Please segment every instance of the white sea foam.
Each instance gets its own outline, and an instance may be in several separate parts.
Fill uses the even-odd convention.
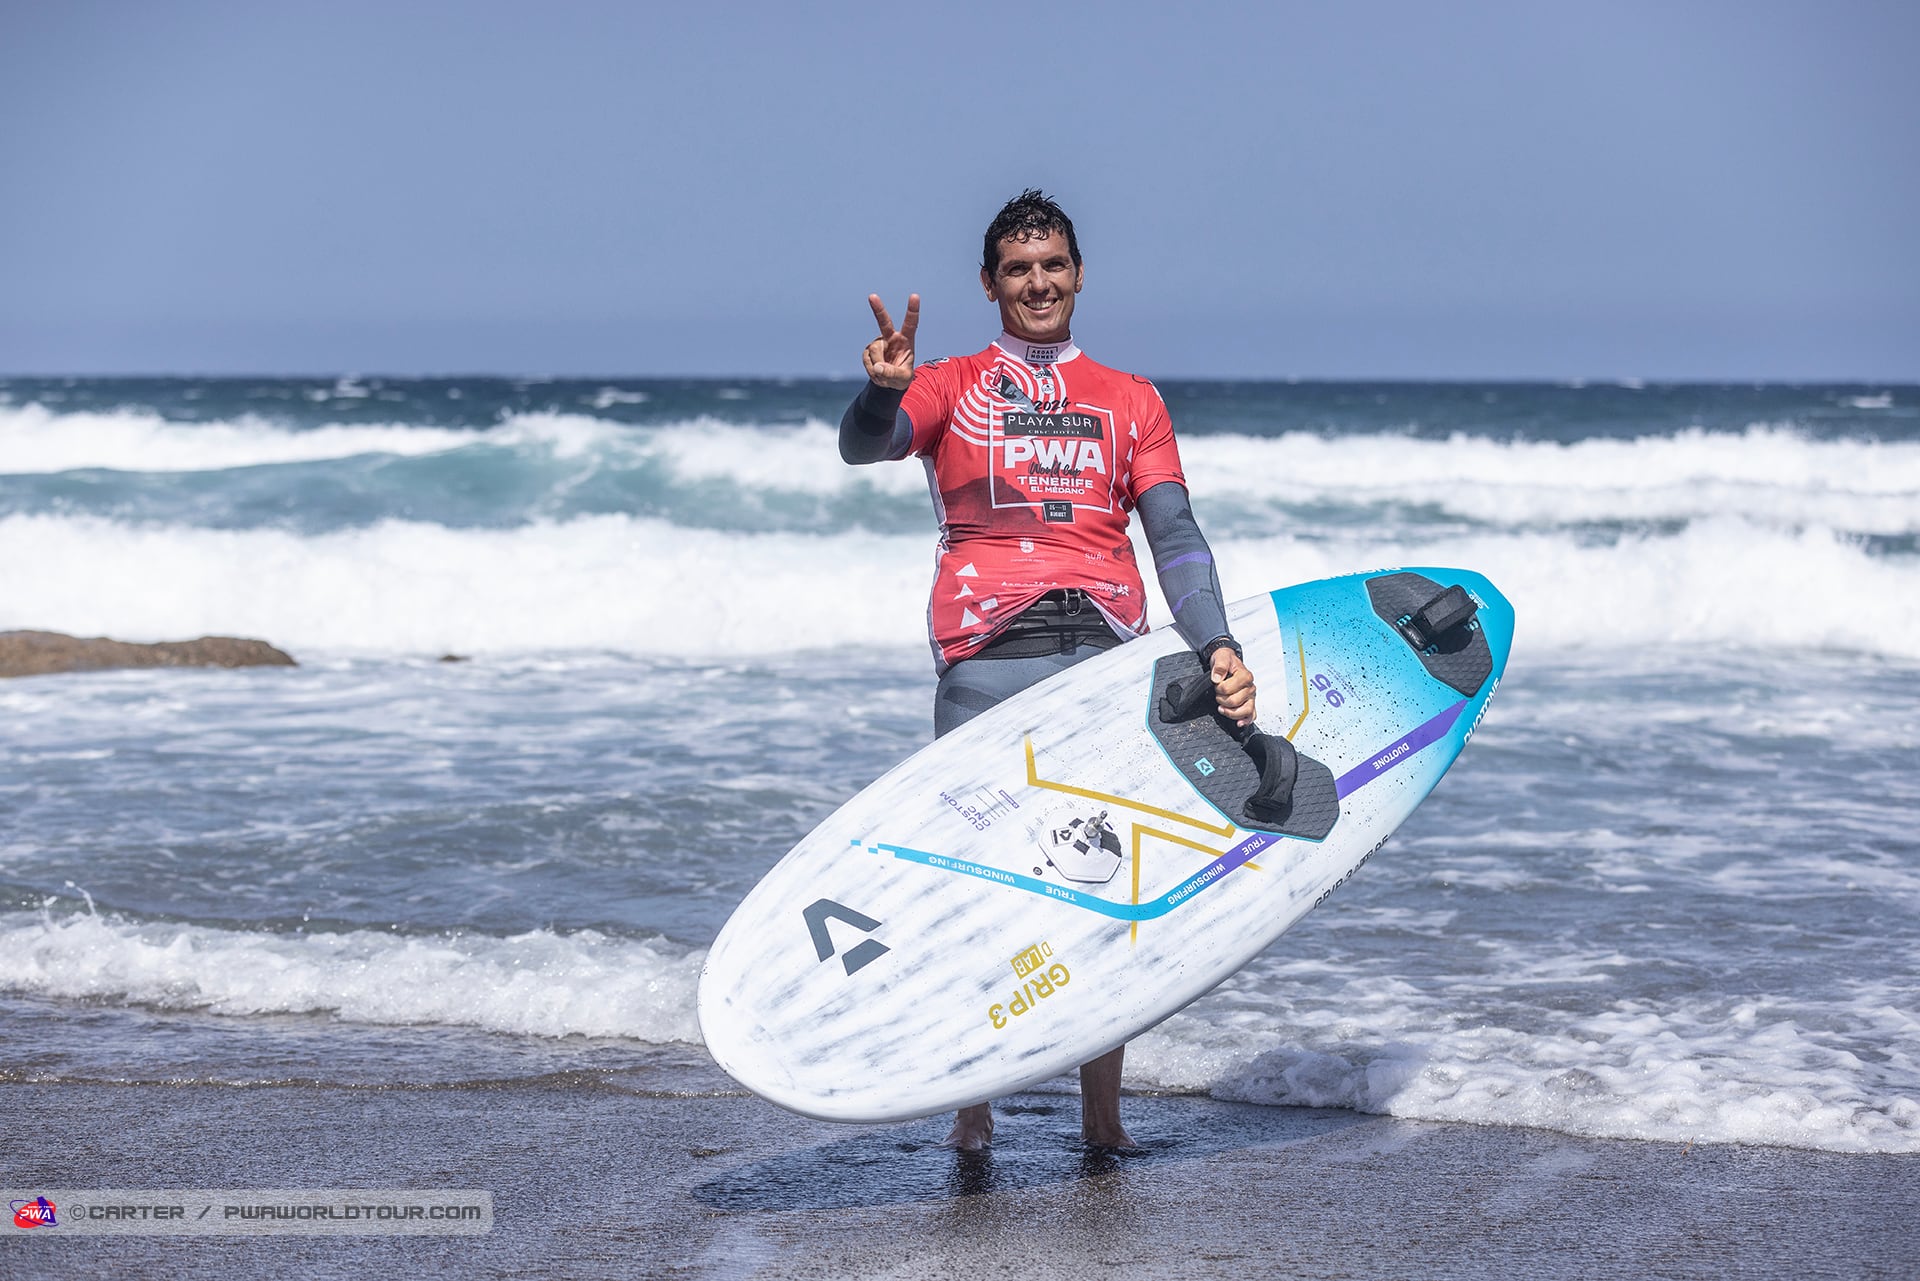
[[[1261,977],[1262,997],[1211,998],[1133,1041],[1127,1057],[1130,1082],[1249,1102],[1342,1108],[1419,1119],[1540,1127],[1573,1134],[1666,1141],[1761,1143],[1838,1151],[1920,1153],[1920,1102],[1896,1084],[1920,1073],[1920,1023],[1892,986],[1863,987],[1818,1032],[1764,999],[1732,1004],[1622,1002],[1548,1032],[1522,1032],[1391,978],[1340,980],[1317,963],[1298,962]],[[16,912],[0,916],[0,989],[75,1000],[96,1000],[235,1016],[317,1012],[364,1024],[475,1027],[510,1034],[556,1037],[574,1034],[699,1043],[694,991],[704,952],[586,932],[567,934],[401,936],[384,932],[280,934],[125,920],[108,915]],[[1872,1064],[1835,1042],[1834,1018],[1876,1053]],[[1609,966],[1608,957],[1568,963],[1577,971]]]
[[[58,916],[17,912],[0,916],[0,989],[71,999],[96,999],[230,1015],[321,1012],[359,1023],[461,1025],[517,1034],[619,1036],[655,1042],[700,1041],[694,999],[703,954],[660,943],[610,938],[590,930],[567,934],[538,930],[510,937],[463,935],[421,937],[379,932],[268,934],[167,923],[137,923],[85,912]]]
[[[1234,435],[1191,436],[1181,442],[1182,461],[1198,505],[1227,498],[1254,507],[1277,504],[1416,505],[1499,526],[1555,525],[1578,521],[1639,521],[1734,515],[1776,523],[1821,524],[1863,534],[1920,532],[1920,443],[1812,440],[1785,427],[1754,427],[1742,433],[1686,431],[1670,436],[1568,443],[1499,441],[1476,436],[1427,441],[1396,435],[1324,436],[1297,431],[1269,439]],[[903,495],[925,488],[920,468],[891,465],[850,469],[839,461],[833,428],[821,423],[777,431],[705,420],[636,432],[624,444],[667,464],[682,479],[719,479],[750,488],[820,495],[842,493],[860,484]]]
[[[334,425],[296,433],[250,419],[205,424],[172,423],[151,412],[127,409],[98,413],[53,413],[36,404],[0,411],[0,474],[52,473],[87,468],[158,472],[187,472],[274,463],[301,462],[373,453],[416,455],[439,452],[473,442],[476,432],[395,425]]]
[[[749,488],[820,495],[838,494],[865,486],[896,494],[925,493],[925,474],[922,466],[893,464],[850,467],[838,457],[837,430],[817,421],[778,432],[708,420],[657,428],[636,439],[636,446],[671,467],[675,475],[686,480],[722,480]]]
[[[604,410],[616,405],[644,403],[650,399],[648,393],[641,391],[627,391],[612,387],[601,387],[597,393],[592,403],[595,409]]]
[[[1653,1004],[1629,1000],[1546,1033],[1515,1030],[1455,1002],[1444,1008],[1406,984],[1389,978],[1339,982],[1333,974],[1302,974],[1315,988],[1315,1004],[1289,1007],[1284,1014],[1200,1004],[1131,1043],[1127,1064],[1133,1080],[1248,1102],[1343,1108],[1417,1119],[1528,1126],[1590,1136],[1689,1142],[1740,1142],[1840,1151],[1920,1153],[1920,1103],[1909,1088],[1920,1067],[1920,1021],[1888,990],[1862,990],[1840,1016],[1857,1044],[1870,1044],[1885,1062],[1872,1066],[1838,1041],[1831,1010],[1817,1015],[1818,1031],[1770,1002]]]
[[[1516,647],[1603,648],[1645,644],[1732,645],[1840,650],[1920,658],[1920,565],[1913,558],[1871,557],[1852,539],[1821,528],[1789,533],[1732,517],[1692,522],[1671,536],[1635,536],[1593,546],[1564,534],[1524,533],[1439,539],[1411,544],[1308,544],[1286,539],[1226,543],[1215,550],[1226,595],[1238,598],[1266,587],[1396,563],[1469,567],[1488,576],[1511,600],[1518,614]]]
[[[1255,509],[1329,503],[1351,506],[1420,507],[1496,526],[1553,526],[1572,522],[1676,520],[1728,514],[1776,524],[1823,525],[1855,533],[1920,533],[1920,442],[1811,439],[1785,426],[1755,426],[1741,433],[1693,431],[1631,439],[1589,439],[1567,444],[1461,436],[1435,441],[1392,435],[1189,436],[1180,448],[1199,505],[1227,500]],[[909,495],[925,488],[920,467],[895,465],[849,468],[839,461],[834,428],[817,420],[797,427],[758,427],[705,418],[653,427],[624,426],[582,413],[518,414],[487,430],[344,423],[299,431],[248,418],[205,424],[171,423],[150,412],[56,413],[32,404],[0,410],[0,474],[47,473],[82,468],[177,472],[327,460],[369,454],[418,457],[470,447],[537,452],[550,457],[602,456],[614,467],[655,463],[681,481],[721,480],[749,491],[829,496],[873,491]]]
[[[37,516],[0,518],[0,564],[6,565],[0,624],[141,639],[215,632],[259,636],[287,646],[349,651],[498,653],[606,649],[639,654],[761,653],[853,643],[908,645],[923,643],[919,620],[932,567],[929,539],[900,537],[751,535],[687,529],[656,520],[609,516],[499,530],[456,530],[433,524],[394,522],[312,537],[276,530],[231,531],[123,525],[102,520]]]
[[[691,529],[652,519],[604,515],[496,531],[394,521],[310,537],[279,530],[229,530],[129,525],[96,518],[12,516],[0,522],[0,627],[31,627],[140,640],[215,633],[259,636],[290,648],[391,653],[492,653],[602,649],[637,654],[767,653],[850,644],[920,646],[933,543],[926,535],[753,534]],[[1820,529],[1788,532],[1727,518],[1691,523],[1678,533],[1589,545],[1569,535],[1531,532],[1408,543],[1383,541],[1215,540],[1226,594],[1239,598],[1285,584],[1394,564],[1468,567],[1489,576],[1516,604],[1520,646],[1557,648],[1665,644],[1780,646],[1920,657],[1920,564],[1911,557],[1872,556],[1845,537]],[[1155,619],[1167,616],[1149,575]]]
[[[778,429],[740,425],[705,417],[661,427],[628,427],[588,415],[546,412],[513,415],[490,429],[460,429],[383,424],[337,424],[297,430],[250,418],[204,424],[170,422],[150,412],[130,409],[96,413],[54,413],[34,403],[17,409],[0,408],[0,474],[49,474],[82,468],[132,472],[187,472],[322,461],[368,455],[422,457],[469,448],[533,451],[564,459],[599,453],[616,465],[660,464],[682,481],[721,480],[748,490],[825,495],[875,488],[892,493],[925,492],[924,474],[918,466],[849,467],[839,459],[835,429],[818,422]],[[647,399],[644,393],[602,392],[626,403]]]
[[[40,474],[82,469],[106,469],[133,472],[189,472],[329,460],[373,454],[415,458],[479,445],[506,448],[543,447],[558,456],[572,456],[619,438],[625,429],[602,420],[577,415],[523,414],[500,426],[484,430],[381,424],[337,424],[294,430],[249,417],[204,424],[171,422],[149,411],[125,409],[94,413],[55,413],[38,404],[0,409],[0,474]]]
[[[1246,503],[1270,500],[1429,505],[1443,512],[1504,526],[1549,525],[1578,521],[1637,521],[1735,515],[1775,523],[1821,524],[1864,534],[1920,531],[1920,442],[1818,441],[1785,428],[1756,426],[1738,434],[1697,430],[1635,439],[1587,439],[1572,443],[1510,442],[1461,435],[1442,441],[1375,435],[1326,437],[1298,432],[1276,438],[1198,437],[1181,444],[1188,481],[1199,502],[1231,495]]]

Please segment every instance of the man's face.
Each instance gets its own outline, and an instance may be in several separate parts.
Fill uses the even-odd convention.
[[[1000,256],[996,271],[990,276],[983,268],[981,278],[988,298],[999,305],[1004,329],[1015,337],[1038,343],[1060,342],[1069,337],[1069,323],[1077,294],[1082,286],[1084,270],[1074,265],[1064,236],[1041,233],[1022,239],[1009,237],[999,241]]]

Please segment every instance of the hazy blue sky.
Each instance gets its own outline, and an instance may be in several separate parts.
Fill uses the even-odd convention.
[[[103,3],[0,0],[0,372],[854,373],[870,327],[863,295],[923,293],[922,355],[980,348],[998,327],[976,284],[980,232],[1001,201],[1029,183],[1054,191],[1077,221],[1089,271],[1074,333],[1099,358],[1159,376],[1920,378],[1920,3],[1664,3],[932,4]]]

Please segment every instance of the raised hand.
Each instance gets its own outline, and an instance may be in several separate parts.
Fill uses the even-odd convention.
[[[912,381],[914,364],[914,339],[919,317],[920,296],[910,293],[902,325],[897,331],[879,295],[870,293],[868,300],[879,328],[879,337],[869,343],[863,353],[863,363],[868,376],[875,384],[903,391]]]

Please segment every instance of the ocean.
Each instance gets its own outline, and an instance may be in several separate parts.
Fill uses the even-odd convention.
[[[342,379],[0,379],[0,625],[138,640],[254,635],[292,652],[297,669],[103,672],[0,681],[0,1082],[394,1085],[591,1081],[670,1098],[732,1090],[702,1052],[693,995],[704,949],[751,885],[838,803],[931,739],[932,672],[923,629],[935,526],[918,465],[843,466],[832,428],[855,386],[845,381]],[[1465,565],[1487,574],[1515,603],[1518,635],[1507,676],[1470,748],[1433,796],[1360,874],[1235,978],[1131,1045],[1126,1084],[1140,1091],[1602,1137],[1920,1154],[1920,386],[1167,382],[1195,506],[1230,596],[1382,565]]]

